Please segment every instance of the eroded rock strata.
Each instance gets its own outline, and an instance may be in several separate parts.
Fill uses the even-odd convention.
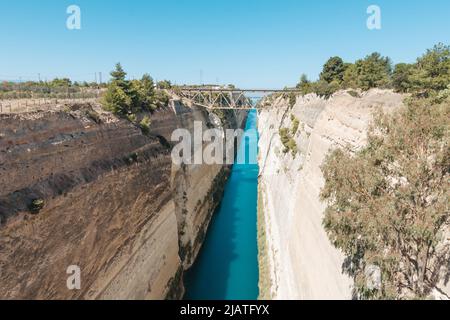
[[[261,209],[259,233],[267,245],[260,257],[261,268],[265,272],[261,278],[261,294],[276,299],[352,299],[352,279],[343,272],[344,255],[331,244],[322,224],[323,217],[326,204],[320,201],[320,191],[324,184],[322,172],[320,168],[329,150],[334,148],[350,146],[356,150],[365,145],[367,130],[374,111],[379,107],[388,112],[402,105],[404,96],[385,90],[372,90],[364,93],[338,92],[328,100],[312,95],[300,97],[291,105],[287,99],[273,97],[263,102],[264,108],[259,114],[260,148],[259,164],[260,168],[259,188],[260,192],[259,205]],[[296,143],[296,150],[285,150],[279,134],[282,128],[295,132],[292,138]],[[294,120],[298,120],[298,130],[294,130]]]
[[[75,106],[59,111],[0,116],[0,297],[9,299],[175,299],[183,296],[183,271],[193,264],[200,248],[211,217],[221,198],[222,189],[227,177],[227,167],[220,165],[204,165],[176,167],[172,163],[170,137],[175,128],[186,128],[192,130],[194,120],[202,121],[206,127],[224,126],[230,128],[242,127],[247,113],[236,111],[226,112],[220,119],[202,108],[186,106],[174,100],[171,106],[153,113],[150,134],[144,135],[139,128],[124,120],[103,112],[96,106]],[[81,290],[69,290],[66,283],[68,278],[67,269],[71,264],[81,268]]]

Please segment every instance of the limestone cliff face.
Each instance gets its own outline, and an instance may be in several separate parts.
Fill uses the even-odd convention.
[[[172,169],[172,183],[174,190],[174,197],[175,211],[178,223],[180,254],[184,270],[190,268],[195,261],[204,240],[212,215],[220,203],[226,182],[230,172],[230,167],[226,165],[204,165],[193,164],[178,166],[174,165]],[[179,127],[190,131],[194,137],[194,121],[201,121],[203,129],[214,128],[224,129],[233,128],[243,128],[248,112],[227,110],[221,113],[221,118],[213,112],[209,113],[203,108],[186,108],[183,104],[175,103],[175,108],[179,121]],[[200,150],[193,150],[193,155]]]
[[[173,107],[157,111],[152,117],[151,133],[147,135],[130,123],[88,106],[70,107],[71,110],[0,116],[0,299],[149,299],[180,298],[183,293],[182,280],[183,270],[192,264],[199,249],[211,215],[220,198],[220,189],[226,179],[226,168],[219,166],[204,166],[177,168],[172,165],[170,135],[175,128],[189,127],[194,120],[210,122],[210,115],[205,109],[184,106],[176,102]],[[81,290],[67,290],[67,268],[73,264],[81,268]],[[237,112],[228,115],[223,124],[227,126],[241,126],[246,114]],[[43,208],[33,208],[37,202],[43,204]]]
[[[264,212],[263,229],[266,234],[269,275],[271,281],[270,296],[276,299],[352,299],[352,280],[341,271],[345,256],[330,243],[322,224],[325,204],[319,201],[320,190],[325,183],[320,168],[330,148],[349,145],[357,149],[365,144],[367,128],[376,107],[381,107],[386,110],[392,110],[402,104],[403,96],[388,91],[374,90],[355,98],[344,92],[337,93],[328,101],[313,95],[299,97],[292,108],[288,106],[288,100],[280,98],[265,102],[266,108],[259,113],[260,149],[260,200]],[[299,129],[294,138],[298,147],[298,152],[295,157],[290,153],[284,153],[279,134],[281,128],[292,129],[292,114],[300,121]]]

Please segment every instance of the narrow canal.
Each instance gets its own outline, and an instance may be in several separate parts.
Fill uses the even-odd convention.
[[[257,131],[257,110],[252,110],[249,114],[245,130],[248,137],[241,142],[237,155],[238,163],[233,166],[232,173],[225,189],[223,202],[213,218],[204,244],[196,263],[185,275],[185,284],[186,290],[185,299],[192,300],[256,300],[259,294],[258,285],[259,274],[258,269],[257,229],[257,196],[258,174],[257,155],[247,151],[257,147],[258,140]]]

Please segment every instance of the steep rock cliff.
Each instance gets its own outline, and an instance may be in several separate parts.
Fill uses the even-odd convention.
[[[403,97],[390,91],[372,90],[359,96],[345,92],[339,92],[330,99],[325,100],[314,95],[298,97],[294,105],[290,107],[288,99],[273,97],[263,102],[265,108],[259,113],[260,149],[260,178],[259,182],[260,194],[260,207],[264,211],[260,220],[260,235],[264,233],[267,249],[261,259],[261,263],[267,263],[267,273],[263,279],[265,295],[277,299],[352,299],[352,279],[342,271],[345,256],[331,244],[322,225],[325,204],[319,200],[319,194],[324,182],[320,168],[328,151],[332,148],[349,145],[354,148],[359,148],[365,144],[367,127],[377,106],[387,111],[402,105]],[[298,120],[298,129],[292,137],[296,144],[298,150],[293,157],[292,150],[285,150],[278,131],[284,128],[290,132],[294,131],[294,121]]]
[[[103,112],[96,106],[73,106],[65,110],[14,115],[0,115],[0,298],[17,299],[147,299],[180,298],[183,293],[182,280],[183,270],[192,264],[199,249],[211,215],[220,199],[221,187],[226,179],[226,167],[218,165],[177,168],[172,165],[170,138],[171,133],[175,128],[190,127],[194,120],[210,123],[210,114],[202,108],[185,106],[175,101],[172,106],[153,113],[150,135],[144,135],[135,125]],[[66,283],[68,277],[67,268],[73,264],[81,268],[81,290],[69,290]],[[241,126],[245,118],[245,112],[231,112],[225,120],[223,126]]]

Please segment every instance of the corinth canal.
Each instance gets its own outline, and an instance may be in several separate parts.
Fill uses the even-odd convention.
[[[257,155],[247,151],[252,147],[257,148],[258,139],[257,134],[249,134],[257,132],[257,112],[253,109],[249,114],[245,129],[247,138],[243,138],[237,153],[237,162],[233,167],[231,175],[226,186],[222,203],[212,220],[204,245],[194,266],[187,272],[185,282],[186,291],[185,299],[192,300],[252,300],[258,298],[258,278],[257,219],[257,197],[258,175]]]

